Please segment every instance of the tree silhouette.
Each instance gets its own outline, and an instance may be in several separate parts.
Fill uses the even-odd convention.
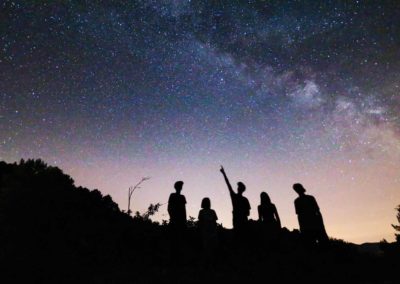
[[[64,265],[75,266],[70,269],[80,275],[84,274],[78,266],[82,265],[94,270],[98,269],[93,263],[101,263],[109,265],[118,260],[120,253],[121,238],[131,231],[131,222],[109,195],[103,196],[100,191],[75,186],[73,179],[55,167],[49,166],[41,160],[22,160],[18,163],[8,164],[0,162],[0,242],[3,248],[0,254],[0,263],[6,262],[12,267],[24,267],[35,279],[35,274],[47,267],[54,275],[61,273]]]
[[[130,208],[131,202],[131,198],[135,190],[141,188],[140,185],[145,181],[150,179],[150,177],[144,177],[134,186],[129,187],[128,192],[128,206],[127,211],[128,215],[131,215],[132,212]]]
[[[154,203],[156,204],[150,204],[146,212],[142,214],[139,213],[141,212],[136,212],[135,217],[138,218],[142,218],[143,220],[147,220],[156,213],[157,213],[159,209],[163,204],[159,203]]]
[[[400,244],[400,205],[396,208],[397,212],[397,219],[399,223],[399,225],[394,225],[394,224],[392,225],[394,229],[399,233],[395,234],[397,242],[399,242]]]

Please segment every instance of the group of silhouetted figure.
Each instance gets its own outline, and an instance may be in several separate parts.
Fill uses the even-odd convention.
[[[293,188],[299,196],[294,200],[295,209],[298,219],[301,236],[305,244],[310,245],[327,243],[328,238],[318,204],[313,196],[305,194],[305,188],[299,183],[295,183]],[[246,189],[245,183],[237,182],[237,192],[234,191],[222,165],[220,171],[222,173],[228,188],[232,202],[233,228],[235,238],[238,242],[243,241],[248,232],[249,218],[251,206],[247,198],[243,194]],[[176,192],[171,194],[168,201],[168,211],[170,218],[170,228],[173,233],[176,246],[186,229],[187,224],[186,207],[185,209],[186,201],[185,196],[181,194],[184,182],[178,180],[174,186]],[[217,222],[218,218],[216,212],[211,207],[211,200],[207,197],[201,201],[201,209],[198,216],[198,224],[205,252],[213,250],[217,243]],[[263,232],[263,236],[269,239],[277,238],[282,228],[278,212],[275,205],[271,201],[267,193],[263,191],[260,195],[260,204],[258,207],[258,220]]]

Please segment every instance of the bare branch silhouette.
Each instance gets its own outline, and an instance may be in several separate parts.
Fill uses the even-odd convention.
[[[141,188],[141,184],[146,181],[150,179],[150,177],[143,177],[136,185],[132,186],[129,187],[128,192],[128,207],[127,211],[128,215],[131,215],[132,211],[130,209],[131,199],[133,192],[137,189]]]

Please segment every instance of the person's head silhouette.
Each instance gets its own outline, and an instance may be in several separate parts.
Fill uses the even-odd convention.
[[[240,182],[238,182],[237,185],[238,187],[237,188],[238,194],[242,195],[243,193],[246,189],[246,187],[244,183]]]
[[[177,193],[179,194],[182,190],[184,182],[182,181],[177,181],[176,183],[175,181],[174,187]]]
[[[271,202],[270,198],[266,192],[262,192],[260,195],[261,203],[262,205],[266,205],[271,203]]]
[[[211,204],[210,199],[206,197],[207,198],[203,198],[201,204],[201,208],[204,209],[209,209],[211,208]]]
[[[294,191],[300,195],[304,195],[306,190],[305,189],[302,184],[298,183],[295,183],[293,186]]]

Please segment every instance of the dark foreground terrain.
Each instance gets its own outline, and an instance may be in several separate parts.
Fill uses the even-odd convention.
[[[303,247],[299,233],[283,229],[278,238],[268,241],[260,233],[257,223],[252,222],[245,240],[239,246],[231,230],[219,227],[219,244],[212,257],[207,258],[202,248],[195,221],[189,220],[188,229],[179,245],[179,253],[171,250],[171,236],[167,224],[153,223],[148,217],[152,212],[132,218],[120,210],[109,196],[104,196],[98,191],[74,186],[73,180],[58,168],[50,167],[41,161],[28,160],[15,164],[0,163],[0,283],[218,283],[287,283],[400,283],[400,252],[398,244],[381,243],[380,248],[383,252],[379,254],[368,248],[359,250],[358,246],[339,240],[332,240],[324,247]]]

